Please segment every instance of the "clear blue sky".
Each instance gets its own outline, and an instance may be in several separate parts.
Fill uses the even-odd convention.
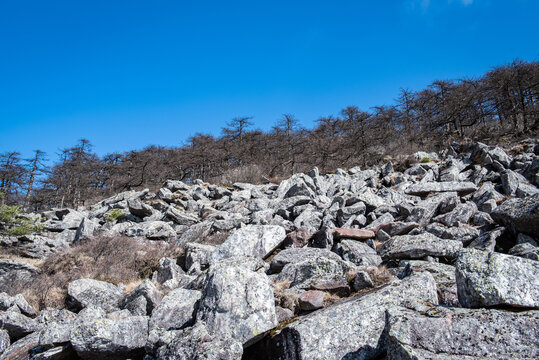
[[[219,134],[221,127],[234,116],[253,115],[257,128],[268,130],[282,113],[292,113],[309,128],[318,117],[337,113],[346,105],[356,105],[366,110],[375,105],[391,104],[402,88],[421,89],[433,80],[478,76],[496,65],[507,63],[518,57],[525,60],[539,60],[539,0],[438,0],[366,1],[354,0],[310,1],[136,0],[46,0],[7,0],[0,3],[0,151],[17,150],[27,157],[33,149],[43,149],[54,160],[57,149],[73,145],[81,137],[89,138],[98,154],[139,149],[151,144],[177,146],[197,132]]]

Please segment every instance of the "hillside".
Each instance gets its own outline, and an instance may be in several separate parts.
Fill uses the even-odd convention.
[[[528,139],[506,149],[481,143],[454,143],[438,152],[419,152],[383,161],[369,167],[354,167],[321,172],[317,167],[306,173],[297,173],[279,183],[215,185],[199,180],[168,180],[155,193],[148,189],[124,191],[91,205],[20,214],[8,206],[2,206],[0,278],[0,359],[383,359],[530,359],[539,357],[539,140]]]

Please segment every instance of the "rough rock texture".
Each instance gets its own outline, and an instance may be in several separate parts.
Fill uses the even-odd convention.
[[[17,312],[9,311],[0,311],[0,324],[2,324],[2,328],[7,331],[9,335],[12,342],[13,342],[41,328],[41,324],[32,319]]]
[[[254,337],[277,325],[273,290],[266,275],[254,272],[240,265],[225,263],[210,267],[203,290],[203,295],[198,309],[197,320],[205,323],[210,334],[222,336],[226,335],[245,344]]]
[[[303,261],[307,259],[311,259],[315,261],[319,258],[324,258],[331,259],[336,261],[340,261],[341,259],[338,254],[331,251],[325,249],[313,248],[289,248],[281,251],[271,260],[270,265],[270,272],[280,272],[287,264],[296,263]]]
[[[458,252],[462,247],[462,242],[454,240],[441,239],[429,233],[422,233],[424,234],[396,236],[389,241],[385,242],[377,251],[384,260],[395,259],[420,259],[428,256],[454,258]]]
[[[465,249],[459,255],[456,265],[456,277],[459,301],[464,307],[514,306],[512,307],[539,308],[539,262],[508,255],[471,249]]]
[[[150,315],[154,309],[158,306],[162,299],[162,295],[152,282],[150,280],[146,279],[138,286],[121,300],[120,303],[121,308],[129,310],[133,315],[139,315],[141,316]]]
[[[373,248],[364,243],[353,240],[343,240],[335,245],[334,249],[335,253],[339,254],[344,260],[349,261],[356,265],[361,266],[377,266],[382,263],[382,259]]]
[[[266,348],[254,348],[253,355],[258,354],[260,359],[334,359],[349,358],[366,359],[375,358],[382,355],[385,345],[385,340],[383,334],[387,309],[412,301],[423,301],[437,303],[436,286],[434,280],[429,274],[420,274],[402,281],[396,280],[363,296],[353,297],[344,302],[313,313],[286,326],[266,344],[260,344]]]
[[[434,307],[424,313],[402,308],[388,309],[388,360],[403,359],[445,359],[449,360],[466,359],[472,360],[489,359],[534,359],[539,357],[539,311],[532,311],[517,313],[497,310],[477,309],[466,309]]]
[[[227,239],[212,255],[212,261],[217,262],[220,260],[232,257],[243,256],[241,255],[263,258],[270,254],[286,237],[286,233],[284,228],[280,226],[270,225],[250,225],[237,230],[231,235]]]
[[[111,359],[122,359],[139,356],[145,346],[148,336],[148,318],[141,316],[133,316],[121,319],[98,319],[82,321],[74,327],[71,332],[70,341],[78,356],[84,359],[94,359],[98,358]]]
[[[193,322],[194,318],[195,306],[201,297],[201,291],[189,290],[179,288],[171,291],[166,295],[152,313],[149,324],[150,330],[159,328],[167,330],[176,329],[180,329]]]
[[[505,201],[492,212],[491,215],[494,220],[505,225],[515,233],[524,233],[533,236],[537,236],[539,233],[539,194],[538,194],[521,199],[510,199]]]
[[[118,304],[122,296],[120,289],[112,284],[106,282],[90,279],[79,279],[69,283],[68,288],[68,303],[71,308],[79,310],[88,306],[95,306],[103,308],[106,311],[113,311],[118,309]]]
[[[340,280],[345,279],[345,274],[350,270],[354,268],[354,264],[341,260],[342,259],[336,260],[320,257],[322,258],[308,258],[300,262],[287,264],[278,275],[276,278],[276,282],[289,281],[291,287],[307,289],[322,281],[333,280]]]

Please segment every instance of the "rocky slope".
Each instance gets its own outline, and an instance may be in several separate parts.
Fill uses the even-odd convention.
[[[415,153],[405,162],[391,162],[369,169],[354,168],[320,176],[316,168],[307,174],[297,174],[277,185],[236,184],[232,189],[196,181],[188,185],[178,181],[168,181],[155,195],[147,190],[124,192],[85,209],[56,209],[32,216],[40,219],[45,231],[39,234],[1,237],[3,248],[16,250],[30,258],[42,258],[98,236],[129,236],[135,241],[167,242],[185,250],[179,259],[163,258],[152,276],[127,294],[121,286],[92,279],[80,279],[69,283],[65,309],[34,310],[20,294],[0,294],[0,359],[325,359],[539,359],[539,158],[539,142],[530,139],[511,152],[482,144],[466,145],[455,144],[439,154]],[[32,280],[42,269],[20,260],[0,260],[0,283]],[[223,243],[215,246],[201,243],[218,233],[227,234]]]

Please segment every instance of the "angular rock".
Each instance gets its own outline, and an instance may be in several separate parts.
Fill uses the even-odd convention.
[[[212,255],[212,261],[215,262],[228,258],[242,256],[248,256],[264,258],[270,254],[276,247],[282,243],[286,236],[285,230],[282,226],[268,225],[249,225],[233,232],[222,245],[220,245]]]
[[[335,253],[325,249],[313,248],[289,248],[281,251],[271,260],[270,265],[270,272],[274,273],[278,273],[282,270],[285,265],[292,263],[297,263],[303,261],[307,259],[311,259],[314,261],[319,258],[325,258],[332,259],[338,261],[340,260],[340,256]]]
[[[427,274],[420,274],[402,281],[396,280],[367,294],[359,294],[327,308],[320,310],[289,324],[273,336],[246,351],[245,359],[347,359],[371,359],[379,357],[384,353],[385,345],[384,329],[387,309],[407,303],[420,301],[437,303],[436,287],[431,275]]]
[[[355,292],[360,291],[366,288],[370,288],[374,287],[374,284],[367,272],[363,271],[358,271],[360,272],[357,272],[352,283],[352,287]]]
[[[539,311],[531,311],[516,313],[498,310],[433,307],[425,313],[421,313],[403,308],[394,308],[389,310],[388,319],[388,359],[444,359],[451,360],[464,359],[469,360],[492,359],[531,359],[539,357]]]
[[[413,222],[389,222],[391,223],[384,224],[378,227],[378,231],[382,230],[390,236],[404,235],[408,233],[412,230],[420,226],[418,225],[420,224]]]
[[[15,283],[23,284],[31,280],[37,274],[41,273],[41,270],[37,267],[28,263],[23,261],[13,260],[8,260],[0,259],[0,285],[4,285],[8,284]]]
[[[0,310],[0,323],[2,326],[2,328],[8,332],[11,340],[13,342],[33,332],[37,331],[41,328],[41,324],[40,324],[33,319],[19,313],[10,311],[5,312]]]
[[[435,280],[438,291],[438,298],[441,305],[453,306],[460,307],[460,304],[458,300],[456,280],[455,267],[450,265],[425,261],[415,260],[404,260],[399,262],[399,268],[403,269],[402,273],[399,276],[399,278],[404,278],[411,275],[423,272],[429,272]]]
[[[216,250],[214,246],[195,243],[187,243],[185,249],[185,268],[188,272],[193,274],[197,274],[205,270],[210,266],[211,262],[211,255]]]
[[[516,245],[509,250],[508,254],[511,255],[529,259],[539,261],[539,247],[534,246],[529,243],[524,243]]]
[[[144,203],[140,200],[140,199],[136,198],[135,199],[131,199],[127,201],[127,206],[131,214],[132,214],[142,219],[148,216],[152,216],[153,211],[152,207]]]
[[[182,225],[191,225],[199,221],[198,220],[197,218],[178,209],[172,206],[170,206],[164,215],[173,221],[177,224]]]
[[[468,248],[491,252],[495,251],[497,240],[499,238],[504,234],[506,228],[500,227],[493,230],[489,231],[483,233],[474,240],[468,245]]]
[[[141,316],[133,316],[122,319],[98,319],[82,321],[75,326],[71,332],[70,341],[78,356],[83,359],[94,359],[98,358],[113,359],[123,359],[141,356],[148,337],[148,318]]]
[[[509,199],[504,202],[491,213],[492,218],[497,222],[506,225],[514,234],[521,233],[536,236],[539,232],[539,194],[520,199]]]
[[[429,256],[438,257],[455,258],[457,254],[462,248],[462,242],[454,240],[441,239],[429,233],[422,234],[397,236],[386,242],[377,250],[383,260],[408,259],[420,259]]]
[[[1,329],[0,332],[0,355],[11,345],[9,335],[7,331],[3,329]]]
[[[457,226],[459,224],[467,224],[477,211],[477,206],[472,201],[467,203],[457,205],[455,209],[448,213],[443,214],[438,216],[433,219],[435,221],[443,224],[449,227]]]
[[[162,295],[152,282],[150,280],[146,279],[132,291],[125,296],[120,302],[120,307],[123,309],[127,309],[134,315],[138,315],[143,316],[152,314],[152,311],[158,306],[162,299]]]
[[[539,308],[539,262],[514,256],[491,252],[486,252],[473,249],[464,249],[459,255],[456,264],[456,277],[459,301],[464,307],[508,306],[530,308]]]
[[[319,309],[323,307],[325,297],[325,293],[321,291],[315,290],[308,290],[299,296],[299,305],[300,309],[306,311],[310,311]]]
[[[152,313],[149,323],[150,330],[161,329],[167,330],[180,329],[191,324],[194,320],[195,306],[201,297],[201,291],[189,290],[179,288],[171,291],[166,295]]]
[[[342,239],[366,240],[375,237],[374,231],[366,229],[341,228],[333,229],[333,236],[335,240]]]
[[[480,235],[480,231],[472,227],[466,227],[462,226],[449,228],[437,223],[433,223],[426,226],[424,230],[442,239],[457,240],[462,241],[463,245],[467,245]]]
[[[80,310],[89,306],[95,306],[103,308],[107,312],[113,311],[118,309],[118,304],[122,296],[121,290],[113,284],[92,279],[81,279],[70,282],[68,285],[68,297],[67,302],[69,307],[75,310]]]
[[[430,193],[447,192],[456,192],[460,194],[467,194],[475,191],[477,188],[475,184],[471,182],[429,182],[425,183],[420,183],[411,185],[405,189],[405,193],[413,195],[425,195]]]
[[[205,323],[209,334],[230,337],[237,340],[245,345],[253,338],[277,325],[273,290],[266,275],[251,271],[240,265],[223,263],[210,267],[203,289],[203,296],[200,302],[197,314],[197,320]]]
[[[375,250],[366,244],[358,241],[352,240],[343,240],[333,247],[335,252],[336,253],[341,256],[343,260],[349,261],[356,265],[361,266],[377,266],[381,264],[382,260]]]

